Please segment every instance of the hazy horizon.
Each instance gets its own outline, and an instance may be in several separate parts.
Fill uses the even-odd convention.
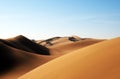
[[[28,38],[37,39],[43,39],[58,36],[67,36],[76,35],[82,37],[101,38],[110,38],[119,37],[120,35],[120,4],[119,6],[120,1],[118,0],[1,0],[0,3],[0,38],[6,38],[13,37],[19,35],[24,35],[28,37]]]

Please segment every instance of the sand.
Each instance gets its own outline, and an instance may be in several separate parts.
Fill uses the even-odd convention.
[[[50,54],[52,55],[56,55],[60,56],[68,53],[76,50],[90,45],[103,41],[105,40],[103,39],[99,39],[85,38],[81,38],[77,36],[70,36],[68,37],[54,37],[46,40],[42,40],[42,42],[40,41],[35,41],[39,44],[45,46],[48,48],[49,48]],[[78,41],[72,41],[68,39],[71,37],[72,37],[76,40]],[[53,45],[46,44],[46,41],[48,41]]]
[[[91,45],[87,47],[82,48],[75,51],[62,56],[51,61],[35,69],[24,75],[17,79],[120,79],[120,38],[116,38],[114,39],[105,41]]]
[[[55,59],[55,56],[51,56],[45,53],[49,53],[48,48],[41,46],[35,43],[23,36],[17,36],[17,37],[9,39],[0,39],[0,63],[1,61],[0,66],[0,79],[16,79],[20,76],[39,66],[53,59],[54,57]]]
[[[9,50],[7,49],[9,52],[7,52],[11,54],[7,56],[3,56],[3,59],[1,61],[5,63],[4,65],[2,62],[1,66],[2,68],[1,72],[2,70],[0,77],[0,79],[15,79],[31,70],[37,67],[38,66],[39,66],[49,61],[54,58],[56,57],[41,55],[39,55],[27,52],[12,48],[9,47]],[[4,51],[3,53],[5,53]]]
[[[66,54],[70,52],[72,52],[84,47],[94,44],[105,40],[100,39],[102,40],[98,39],[89,39],[81,40],[74,42],[68,40],[64,38],[62,40],[62,38],[58,40],[55,41],[57,41],[57,45],[55,42],[55,45],[51,46],[48,47],[50,51],[51,55],[62,55]],[[58,44],[58,42],[59,42],[59,43]]]
[[[13,38],[6,39],[5,41],[9,43],[6,43],[6,44],[15,48],[20,49],[25,51],[34,53],[39,54],[45,55],[49,55],[50,53],[49,54],[49,49],[45,47],[34,42],[27,38],[22,35],[18,35],[20,36],[17,36]]]
[[[55,72],[54,68],[58,68],[56,66],[58,64],[60,66],[58,62],[62,59],[61,57],[63,57],[64,59],[65,54],[69,55],[70,54],[74,53],[78,50],[80,50],[84,48],[90,47],[95,44],[99,42],[105,41],[106,40],[94,39],[88,38],[84,38],[84,39],[77,36],[72,36],[75,38],[63,37],[56,37],[48,39],[46,40],[49,41],[53,44],[45,46],[29,39],[23,36],[24,35],[20,35],[15,37],[6,39],[0,39],[0,53],[1,51],[0,60],[1,64],[0,65],[0,79],[18,79],[16,78],[20,77],[25,74],[38,67],[42,67],[43,66],[47,64],[45,63],[49,63],[53,62],[50,60],[57,62],[55,66],[54,66],[55,62],[52,66],[54,67],[51,67],[48,66],[47,69],[47,71],[45,66],[45,71],[42,73],[42,69],[41,68],[39,72],[43,74],[39,75],[38,78],[32,78],[35,79],[39,79],[39,77],[40,76],[44,76],[44,74],[46,75],[51,73],[45,73],[47,72],[51,72],[52,69],[54,71],[53,75]],[[66,56],[65,59],[61,61],[66,61]],[[69,58],[73,60],[74,57]],[[59,73],[59,68],[57,72]],[[43,42],[47,42],[45,41],[43,40]],[[59,58],[60,57],[60,60],[58,60]],[[71,61],[70,59],[69,63]],[[66,64],[65,68],[67,66]],[[31,75],[31,76],[35,77],[32,75]],[[52,78],[52,73],[51,76]],[[43,78],[46,79],[48,78]],[[30,79],[29,77],[28,79]],[[63,63],[64,65],[64,62]],[[49,69],[50,68],[50,71]]]

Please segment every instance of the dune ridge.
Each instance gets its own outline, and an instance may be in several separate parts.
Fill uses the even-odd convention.
[[[74,52],[69,53],[51,61],[35,69],[24,75],[17,79],[120,79],[120,60],[120,37],[114,39],[101,42],[87,47],[81,49]]]
[[[55,54],[62,55],[63,55],[73,51],[75,51],[81,48],[94,44],[99,42],[106,41],[102,39],[89,39],[91,38],[87,39],[81,40],[74,42],[70,41],[67,39],[63,38],[63,39],[56,40],[58,43],[59,41],[59,43],[52,46],[48,47],[50,51],[51,55],[57,55]]]
[[[72,35],[74,36],[60,37],[54,37],[49,39],[43,40],[36,40],[35,42],[39,44],[47,47],[47,49],[48,47],[51,55],[56,55],[60,56],[68,53],[76,50],[90,45],[100,42],[105,41],[105,39],[99,39],[85,38],[81,38],[78,36]]]
[[[17,37],[7,39],[8,42],[12,44],[12,46],[18,49],[19,49],[29,52],[33,52],[38,54],[49,55],[50,53],[49,54],[49,49],[41,45],[39,45],[36,43],[30,40],[22,35],[18,35],[20,36],[15,36]]]

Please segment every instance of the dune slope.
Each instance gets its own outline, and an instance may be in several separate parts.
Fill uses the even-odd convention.
[[[57,44],[53,46],[49,47],[50,51],[50,53],[53,55],[57,55],[55,54],[61,55],[74,51],[87,46],[100,42],[105,40],[91,39],[83,39],[85,40],[81,40],[74,42],[72,42],[68,40],[65,42],[61,42],[60,40],[58,41],[62,43],[58,44]]]
[[[29,52],[40,54],[47,55],[51,54],[49,53],[49,49],[41,45],[39,45],[36,43],[21,35],[18,36],[14,37],[15,38],[5,39],[7,40],[0,39],[0,41],[7,45],[8,45],[15,48]]]
[[[117,39],[114,39],[98,43],[81,49],[70,53],[60,57],[41,66],[26,74],[19,78],[20,79],[120,79],[120,38],[115,38]]]
[[[55,57],[45,55],[41,55],[28,52],[14,48],[9,46],[2,42],[0,42],[0,79],[15,79],[29,71],[40,65],[49,61]]]

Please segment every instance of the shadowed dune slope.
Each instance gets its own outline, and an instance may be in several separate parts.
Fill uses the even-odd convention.
[[[0,43],[0,79],[16,79],[20,76],[31,70],[36,67],[44,63],[49,61],[50,60],[54,58],[53,56],[41,55],[28,52],[24,51],[8,46],[5,44],[1,42]]]
[[[4,72],[12,67],[16,64],[17,64],[17,60],[15,60],[15,55],[14,57],[10,48],[4,44],[0,42],[0,73]]]
[[[114,39],[98,43],[81,49],[70,53],[53,60],[35,69],[19,78],[20,79],[120,79],[120,38],[115,38],[117,39]]]
[[[36,43],[21,35],[17,36],[17,37],[4,40],[1,39],[0,41],[6,44],[7,45],[11,46],[15,48],[23,50],[29,52],[37,53],[38,54],[49,55],[50,53],[49,54],[49,49],[43,46],[39,45]]]

